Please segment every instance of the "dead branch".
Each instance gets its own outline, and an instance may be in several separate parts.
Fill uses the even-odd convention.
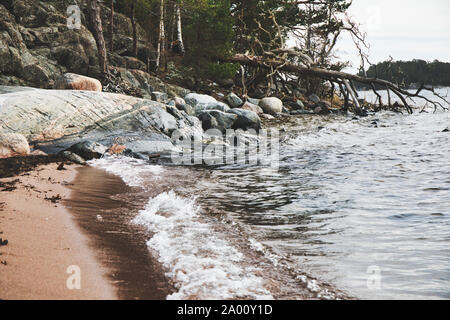
[[[307,67],[299,65],[295,65],[283,59],[279,59],[267,57],[254,56],[250,56],[242,54],[238,54],[221,60],[224,62],[238,63],[242,65],[271,70],[272,73],[275,70],[320,79],[337,83],[346,89],[345,91],[350,94],[357,109],[356,112],[359,112],[359,106],[355,92],[349,83],[353,81],[369,85],[376,91],[375,86],[377,85],[384,88],[392,92],[399,97],[408,113],[414,112],[407,102],[405,98],[420,98],[432,104],[436,107],[438,106],[445,110],[449,109],[441,103],[433,101],[419,94],[422,90],[435,91],[424,86],[415,93],[411,93],[396,84],[382,79],[366,77],[333,70],[329,70],[311,66]],[[440,98],[448,104],[448,101],[442,97],[438,96]],[[348,98],[347,94],[344,95]]]

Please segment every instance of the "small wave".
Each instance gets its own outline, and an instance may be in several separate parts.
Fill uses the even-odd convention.
[[[263,279],[254,275],[253,271],[240,265],[243,255],[226,241],[213,232],[211,226],[204,222],[200,221],[199,213],[201,209],[196,205],[194,199],[189,199],[178,196],[172,191],[160,194],[149,201],[145,209],[140,212],[133,222],[142,225],[155,234],[147,243],[148,247],[156,251],[159,255],[158,259],[168,271],[166,275],[173,281],[178,291],[166,298],[171,299],[233,299],[238,298],[261,299],[272,299],[271,295],[264,287]]]
[[[90,161],[89,163],[94,166],[105,170],[110,173],[121,177],[124,182],[130,186],[135,187],[142,186],[145,179],[145,177],[151,176],[153,178],[157,178],[165,169],[159,165],[148,165],[147,161],[119,156],[109,156],[103,158]]]
[[[200,218],[201,208],[195,204],[195,200],[179,196],[173,190],[160,194],[150,199],[144,209],[139,212],[132,222],[146,227],[154,236],[146,243],[150,250],[155,252],[159,261],[167,270],[166,276],[172,280],[178,291],[168,296],[167,299],[273,299],[272,295],[264,286],[264,280],[254,274],[259,270],[253,267],[246,267],[240,264],[244,256],[224,238],[226,236],[214,232],[212,226]],[[165,169],[161,166],[155,165],[150,165],[144,161],[118,156],[112,156],[91,161],[90,164],[119,176],[130,186],[144,187],[148,179],[158,179]]]

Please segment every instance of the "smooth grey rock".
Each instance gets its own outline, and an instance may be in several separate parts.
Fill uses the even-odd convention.
[[[302,101],[298,99],[296,100],[296,104],[298,107],[298,109],[304,109],[305,107]]]
[[[186,103],[184,99],[180,97],[174,97],[172,101],[174,101],[175,105],[179,110],[182,106],[186,105]]]
[[[87,160],[96,159],[101,158],[106,152],[108,148],[105,146],[97,142],[87,140],[87,141],[80,142],[72,146],[67,150],[76,154]]]
[[[245,102],[241,108],[242,109],[252,111],[258,114],[260,114],[264,113],[264,112],[261,107],[260,107],[257,105],[251,103],[247,101],[248,102]]]
[[[259,106],[263,109],[264,113],[271,114],[281,113],[283,108],[283,104],[281,100],[275,97],[268,97],[261,99],[259,103]]]
[[[177,106],[177,109],[182,111],[187,112],[185,113],[191,116],[194,116],[196,113],[194,109],[190,105],[186,104],[185,105],[181,105]]]
[[[202,111],[209,110],[216,110],[224,112],[226,112],[231,109],[230,108],[228,105],[222,102],[216,101],[215,103],[203,104],[197,105],[194,109],[196,113],[197,114]]]
[[[60,153],[64,158],[74,163],[82,165],[85,165],[86,163],[85,159],[84,159],[80,156],[72,152],[68,151],[64,151]]]
[[[259,105],[259,103],[261,99],[251,98],[250,97],[248,98],[247,99],[248,102],[253,104],[255,105]]]
[[[205,111],[202,111],[198,116],[199,120],[201,121],[203,130],[206,130],[204,131],[214,128],[218,128],[219,126],[217,121],[214,116],[209,113]]]
[[[237,108],[236,108],[229,110],[228,113],[236,114],[238,117],[235,122],[233,126],[233,129],[241,129],[245,130],[252,129],[258,130],[261,129],[261,121],[259,117],[255,112],[248,110]]]
[[[321,101],[320,102],[316,104],[314,111],[317,114],[329,114],[330,112],[330,111],[329,107],[331,106],[330,103]]]
[[[202,135],[202,129],[200,121],[184,112],[177,109],[154,101],[117,94],[92,92],[91,91],[51,90],[36,89],[12,91],[0,87],[0,91],[8,92],[0,95],[0,132],[21,133],[37,147],[49,154],[60,152],[81,141],[89,140],[108,146],[117,143],[124,145],[132,151],[144,154],[171,150],[177,147],[171,139],[172,133],[179,131],[187,138]]]
[[[126,149],[123,154],[128,157],[131,157],[137,159],[143,160],[147,160],[149,159],[148,155],[142,154],[144,153],[136,152],[135,152],[130,149]]]
[[[198,114],[198,118],[202,121],[202,126],[204,130],[213,129],[211,128],[217,129],[223,132],[227,129],[231,129],[238,118],[237,114],[231,114],[216,110],[209,110],[207,111],[202,111]]]
[[[190,93],[185,96],[185,102],[193,107],[195,107],[199,105],[206,105],[213,104],[217,103],[217,101],[214,97],[207,95],[194,93]]]
[[[151,94],[152,100],[155,101],[162,103],[164,103],[168,102],[168,95],[166,93],[157,91],[153,91]]]
[[[226,103],[232,108],[239,108],[243,103],[242,99],[232,92],[226,96],[225,99]]]
[[[25,91],[11,92],[0,95],[0,129],[6,132],[21,133],[30,141],[47,141],[73,135],[83,136],[97,132],[106,135],[118,132],[153,132],[158,134],[169,135],[175,130],[186,124],[176,119],[166,111],[165,105],[154,101],[117,94],[85,91],[32,89]]]
[[[275,117],[271,115],[267,114],[262,114],[261,113],[260,118],[264,119],[269,120],[275,119]]]
[[[314,103],[319,103],[321,101],[319,97],[315,94],[311,94],[309,97],[310,100]]]

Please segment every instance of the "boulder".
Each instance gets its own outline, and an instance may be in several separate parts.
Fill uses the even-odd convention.
[[[184,99],[180,97],[174,97],[173,100],[175,104],[175,105],[179,110],[182,106],[186,105],[186,103]]]
[[[177,106],[177,108],[178,110],[186,112],[187,115],[191,116],[195,116],[195,111],[190,105],[186,104],[185,105],[181,105]]]
[[[77,164],[84,165],[86,164],[86,161],[80,156],[72,152],[68,151],[64,151],[60,153],[64,158],[65,159],[69,161]]]
[[[193,107],[197,115],[203,111],[214,110],[218,110],[224,112],[228,111],[230,109],[228,105],[222,102],[217,101],[214,97],[207,95],[194,93],[190,93],[185,96],[185,102],[189,105]]]
[[[195,112],[192,106],[188,105],[183,98],[179,97],[174,97],[169,103],[169,105],[171,105],[175,106],[178,110],[186,112],[186,114],[191,115],[189,116],[195,115]]]
[[[330,104],[331,103],[320,101],[321,102],[317,103],[314,109],[314,111],[316,114],[320,114],[324,115],[332,113],[331,112],[329,108]]]
[[[228,111],[228,113],[231,113],[237,115],[238,117],[235,122],[233,126],[233,129],[241,129],[245,130],[252,129],[258,130],[261,129],[261,121],[257,113],[252,111],[238,108],[235,108]]]
[[[93,91],[102,92],[102,85],[100,81],[96,79],[72,73],[66,73],[55,83],[55,89],[78,90]]]
[[[206,130],[213,129],[217,129],[224,132],[228,129],[232,129],[238,117],[236,114],[231,114],[216,110],[208,110],[206,111],[202,111],[198,114],[198,118],[201,120],[203,129]]]
[[[167,103],[169,99],[167,94],[163,92],[162,92],[155,91],[151,93],[151,96],[152,100],[162,103]]]
[[[190,93],[185,96],[185,102],[193,107],[195,107],[199,105],[206,105],[213,104],[217,103],[217,101],[214,97],[207,95],[194,93]]]
[[[259,105],[260,99],[259,99],[248,97],[247,100],[248,102],[253,104],[255,105]]]
[[[319,97],[315,94],[311,94],[309,97],[309,100],[313,101],[312,102],[317,104],[318,103],[321,101]]]
[[[297,108],[295,109],[305,109],[305,107],[302,101],[298,99],[296,101]]]
[[[40,150],[36,149],[37,150],[33,150],[30,154],[30,155],[35,156],[47,156],[48,154]]]
[[[259,105],[262,109],[264,113],[271,114],[281,113],[283,109],[283,104],[281,100],[275,97],[267,97],[260,100]]]
[[[226,112],[231,109],[230,108],[228,105],[222,102],[216,101],[215,103],[211,103],[204,105],[202,104],[198,105],[194,108],[196,113],[198,114],[199,112],[207,110],[216,110],[224,112]]]
[[[102,157],[106,152],[108,149],[107,147],[96,142],[87,140],[88,141],[83,141],[76,144],[70,147],[68,151],[72,152],[78,155],[87,160],[97,159]]]
[[[24,136],[20,134],[12,133],[0,133],[0,158],[6,158],[16,156],[25,156],[30,154],[30,148],[28,142]]]
[[[243,103],[243,101],[237,95],[232,92],[226,96],[225,99],[226,103],[232,108],[236,108],[240,107]]]
[[[219,126],[217,121],[214,116],[209,113],[204,111],[198,115],[198,117],[200,120],[201,121],[203,130],[206,130],[204,131],[214,128],[218,128]]]
[[[29,88],[0,87],[0,132],[17,133],[22,134],[38,148],[47,153],[58,153],[81,141],[90,140],[107,146],[117,143],[125,145],[133,152],[145,154],[173,150],[175,146],[171,138],[172,133],[177,129],[186,137],[198,136],[202,132],[201,123],[197,118],[191,117],[181,110],[177,114],[178,119],[168,112],[165,105],[154,101],[117,94],[101,92],[62,90],[49,90]]]
[[[264,112],[260,106],[253,104],[249,102],[245,102],[241,109],[252,111],[258,114],[260,114],[264,113]]]

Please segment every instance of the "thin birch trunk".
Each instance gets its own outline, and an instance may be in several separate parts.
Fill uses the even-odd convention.
[[[182,36],[182,32],[181,13],[180,6],[177,2],[175,5],[176,22],[177,30],[177,43],[179,47],[180,52],[183,56],[185,54],[185,50]]]
[[[156,68],[158,72],[160,68],[160,66],[165,64],[165,40],[164,19],[164,0],[161,0],[160,7],[160,17],[159,32],[159,36],[157,50]]]

